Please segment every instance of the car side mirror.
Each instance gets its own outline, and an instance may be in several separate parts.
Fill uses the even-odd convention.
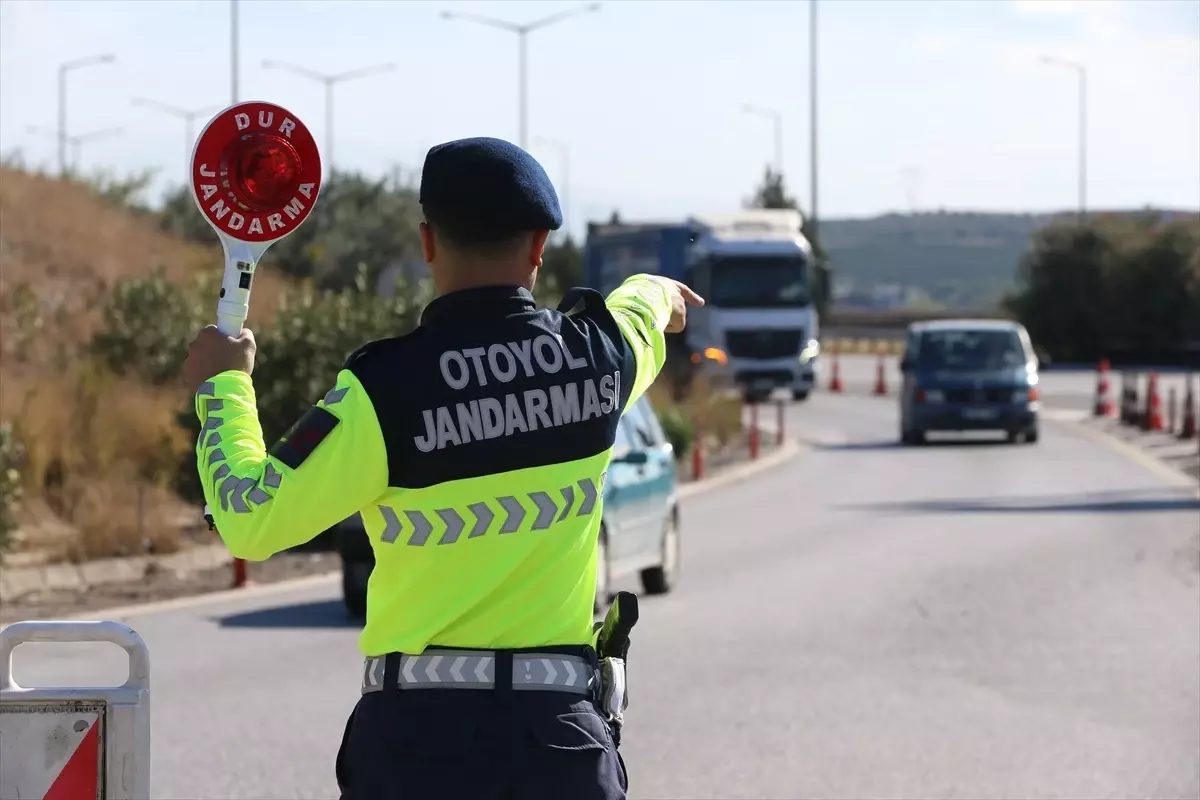
[[[648,453],[643,450],[633,450],[631,449],[613,457],[614,463],[622,463],[632,465],[645,465],[648,461]]]

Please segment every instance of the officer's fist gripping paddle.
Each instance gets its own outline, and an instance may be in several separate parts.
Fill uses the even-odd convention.
[[[226,336],[239,336],[247,317],[253,277],[257,263],[270,245],[297,229],[311,212],[319,193],[322,169],[319,151],[309,130],[296,116],[279,106],[252,100],[226,108],[209,121],[198,137],[191,162],[191,185],[198,208],[216,232],[224,251],[225,265],[217,307],[217,329]],[[207,506],[204,513],[211,526],[212,518]]]

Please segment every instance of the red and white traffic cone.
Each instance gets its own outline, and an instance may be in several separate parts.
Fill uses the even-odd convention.
[[[1109,393],[1110,389],[1109,378],[1110,363],[1108,359],[1102,359],[1099,364],[1097,374],[1097,387],[1094,408],[1094,416],[1101,417],[1112,416],[1114,409]]]
[[[887,395],[887,390],[885,372],[885,361],[884,357],[881,353],[878,357],[876,382],[873,390],[873,394],[878,396]]]
[[[839,393],[843,391],[843,387],[840,375],[840,367],[838,350],[834,348],[832,366],[831,379],[829,387],[829,391]]]
[[[1162,431],[1164,427],[1162,404],[1158,389],[1158,373],[1151,373],[1148,380],[1146,410],[1142,429],[1149,431]]]
[[[1190,374],[1187,380],[1187,384],[1184,401],[1184,405],[1183,418],[1179,438],[1186,440],[1197,436],[1197,417],[1196,402],[1193,393],[1193,387]]]

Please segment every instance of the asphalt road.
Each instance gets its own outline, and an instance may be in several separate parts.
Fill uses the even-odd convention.
[[[1095,399],[1097,376],[1094,367],[1061,366],[1042,370],[1039,375],[1039,388],[1042,402],[1054,407],[1077,410],[1091,409]],[[875,385],[879,357],[859,355],[844,355],[839,357],[841,378],[846,393],[869,394]],[[1178,404],[1183,404],[1187,373],[1180,370],[1159,371],[1159,391],[1165,414],[1169,391],[1176,391]],[[885,357],[885,378],[889,391],[895,392],[901,378],[896,357]],[[824,390],[828,388],[832,367],[832,358],[821,357],[820,389]],[[1110,372],[1110,399],[1119,404],[1121,383],[1120,372]],[[1139,397],[1145,397],[1148,371],[1141,371]],[[1193,377],[1193,392],[1198,389]]]
[[[672,596],[645,599],[631,655],[631,705],[624,747],[635,798],[963,797],[1170,798],[1200,797],[1200,500],[1068,426],[1047,423],[1038,445],[957,444],[898,449],[894,404],[866,397],[820,395],[790,411],[792,428],[816,444],[784,467],[685,501],[684,581]],[[331,763],[361,678],[353,628],[344,621],[335,585],[130,618],[153,649],[154,798],[327,798],[335,796]],[[23,683],[66,683],[120,676],[119,653],[27,645],[17,650],[17,679]]]

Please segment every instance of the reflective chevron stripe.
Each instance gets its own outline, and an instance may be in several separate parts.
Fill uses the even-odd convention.
[[[522,529],[526,520],[532,518],[529,530],[540,531],[566,519],[573,509],[578,488],[581,499],[574,516],[588,516],[595,511],[605,475],[601,475],[599,483],[588,478],[558,490],[561,501],[556,500],[553,493],[538,491],[519,496],[508,495],[495,498],[492,502],[478,502],[468,505],[464,512],[454,508],[435,509],[431,512],[398,509],[387,505],[379,505],[378,509],[384,521],[384,529],[380,538],[383,543],[392,544],[399,540],[403,532],[408,531],[407,545],[422,547],[438,532],[438,545],[451,545],[461,540],[463,531],[469,529],[466,538],[473,539],[485,535],[492,529],[494,521],[499,518],[498,534],[512,534]]]
[[[495,654],[475,651],[429,650],[418,656],[402,655],[397,680],[399,688],[492,689],[495,683]],[[585,659],[575,656],[557,654],[523,653],[513,655],[512,688],[519,691],[564,691],[585,695],[591,693],[595,672]],[[380,691],[384,688],[385,657],[368,657],[364,663],[361,688],[363,694]]]

